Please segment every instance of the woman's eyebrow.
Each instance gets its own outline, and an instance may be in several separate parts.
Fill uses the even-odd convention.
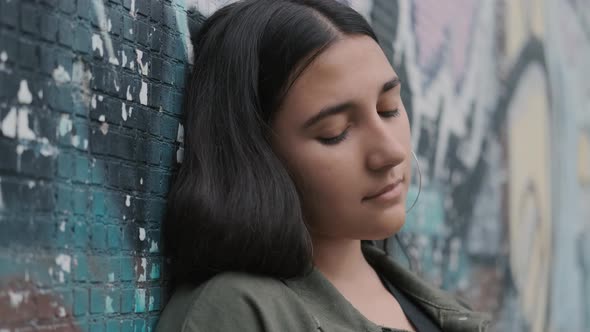
[[[316,114],[310,118],[304,123],[303,128],[306,129],[312,126],[323,119],[327,117],[345,112],[354,107],[354,103],[351,101],[343,103],[333,106],[326,107]]]
[[[399,78],[397,77],[395,77],[385,83],[384,84],[380,93],[381,94],[382,94],[392,89],[401,84],[401,82]]]
[[[348,101],[334,106],[325,107],[319,112],[310,118],[304,123],[303,128],[306,129],[312,126],[323,119],[327,117],[345,112],[354,107],[354,103],[352,101]],[[398,86],[401,82],[398,77],[395,77],[390,80],[384,83],[380,92],[382,94]]]

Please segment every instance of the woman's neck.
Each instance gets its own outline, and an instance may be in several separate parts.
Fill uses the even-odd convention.
[[[374,274],[374,271],[366,260],[362,252],[360,240],[340,239],[325,237],[315,237],[312,239],[313,245],[313,260],[316,267],[329,280],[336,285],[344,285],[361,281]]]

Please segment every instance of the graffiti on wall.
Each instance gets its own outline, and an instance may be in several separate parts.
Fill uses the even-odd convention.
[[[459,1],[453,9],[436,1],[342,0],[363,14],[374,26],[384,50],[403,81],[402,97],[411,118],[413,144],[424,175],[421,197],[399,236],[413,268],[434,283],[466,298],[475,308],[495,313],[498,331],[582,331],[590,329],[590,147],[590,89],[584,79],[590,75],[590,7],[584,0]],[[150,330],[163,303],[163,261],[160,255],[160,225],[170,173],[182,157],[180,117],[184,79],[193,56],[190,40],[206,16],[233,0],[124,1],[120,3],[97,0],[30,3],[0,0],[0,155],[0,226],[5,230],[0,237],[0,316],[11,318],[0,323],[0,329],[48,326],[72,331],[93,329]]]

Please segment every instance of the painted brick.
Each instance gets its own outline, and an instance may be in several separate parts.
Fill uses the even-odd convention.
[[[71,14],[75,13],[77,7],[76,6],[76,0],[59,0],[59,6],[60,10],[67,14]]]
[[[47,41],[51,42],[55,42],[57,38],[58,24],[58,20],[56,16],[52,14],[48,13],[44,13],[41,17],[40,23],[41,37]]]
[[[74,296],[73,314],[76,316],[81,316],[86,314],[89,310],[89,294],[88,289],[84,288],[74,288],[74,293],[73,298]]]
[[[29,33],[35,35],[39,35],[39,23],[40,19],[39,16],[39,12],[34,4],[22,3],[21,6],[21,31]]]
[[[0,1],[0,16],[1,22],[8,25],[13,27],[13,28],[17,26],[18,18],[19,18],[18,11],[18,1]]]

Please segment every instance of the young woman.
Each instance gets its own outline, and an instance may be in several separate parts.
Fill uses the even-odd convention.
[[[371,27],[357,12],[332,0],[246,0],[223,7],[206,20],[194,42],[195,58],[193,72],[187,87],[184,160],[169,196],[169,214],[164,226],[167,250],[172,260],[175,290],[159,321],[158,331],[208,332],[219,331],[371,331],[486,331],[489,321],[486,315],[473,312],[396,264],[386,253],[364,240],[381,240],[393,235],[404,225],[406,194],[409,186],[412,154],[408,119],[400,95],[401,83],[383,52]]]

